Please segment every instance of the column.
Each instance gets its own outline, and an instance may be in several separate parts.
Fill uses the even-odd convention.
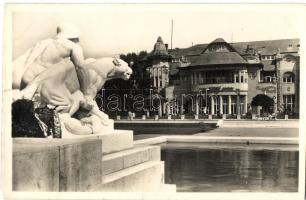
[[[194,74],[194,84],[197,84],[198,83],[197,79],[197,75],[195,71]]]
[[[171,113],[170,107],[170,103],[169,101],[166,105],[167,111],[167,115],[170,115]]]
[[[158,114],[160,118],[162,115],[162,102],[159,106]]]
[[[196,111],[196,115],[199,115],[199,100],[197,95],[195,101],[196,105],[194,106],[196,106],[195,111]]]
[[[163,71],[164,71],[162,66],[161,71],[161,76],[162,86],[161,86],[163,89],[165,81],[164,78],[165,77]]]
[[[214,105],[214,98],[215,97],[211,96],[211,114],[214,115],[215,114]]]
[[[245,95],[245,114],[246,114],[248,110],[247,101],[247,95]]]
[[[237,115],[238,115],[242,114],[240,112],[240,96],[238,95],[237,94],[236,103]]]
[[[193,72],[190,73],[191,79],[191,85],[195,83],[194,82]]]
[[[239,70],[238,77],[238,83],[241,83],[241,72]]]
[[[156,71],[155,73],[156,69],[153,67],[152,66],[153,76],[153,86],[156,87],[156,77],[155,79],[156,75]]]
[[[157,67],[156,71],[157,69],[157,88],[161,87],[160,86],[160,75],[159,77],[160,73],[159,67]]]
[[[222,116],[223,112],[223,96],[220,95],[219,97],[220,101],[219,100],[220,104],[220,113]]]
[[[228,114],[232,114],[231,107],[231,95],[229,95],[228,98]]]

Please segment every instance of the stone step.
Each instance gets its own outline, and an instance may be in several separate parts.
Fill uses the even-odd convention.
[[[142,147],[137,146],[139,147],[135,147],[132,149],[126,150],[114,153],[103,155],[102,162],[102,168],[103,166],[102,173],[103,175],[107,175],[118,171],[139,164],[149,161],[159,161],[161,157],[160,156],[160,146],[148,146]]]
[[[111,192],[159,192],[164,185],[164,161],[149,161],[144,163],[133,166],[119,171],[102,177],[102,181],[103,183],[102,187],[102,191]]]
[[[176,191],[176,185],[174,184],[164,184],[161,188],[160,192],[171,193],[175,193]]]

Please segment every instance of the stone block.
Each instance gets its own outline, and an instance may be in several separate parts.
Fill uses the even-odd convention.
[[[68,138],[79,139],[93,138],[98,139],[102,139],[102,150],[103,154],[115,152],[133,147],[133,131],[125,130],[113,130],[108,133],[102,134],[80,135],[74,135],[70,134]],[[67,138],[63,138],[66,139],[68,139]]]
[[[102,166],[103,168],[103,175],[105,175],[116,172],[120,170],[146,162],[156,160],[154,161],[160,160],[160,147],[158,146],[147,146],[145,147],[135,147],[132,149],[106,155],[103,158]]]
[[[110,134],[96,135],[97,138],[102,139],[102,153],[105,154],[121,151],[127,149],[129,149],[133,147],[133,131],[123,130],[116,130],[115,133]]]
[[[222,117],[222,119],[226,119],[226,114],[223,114]]]
[[[101,140],[95,140],[95,141],[77,144],[73,144],[65,145],[60,147],[60,191],[72,191],[76,192],[91,191],[99,191],[101,186],[102,172],[102,155]]]
[[[252,114],[252,120],[256,120],[257,119],[256,114]]]
[[[195,114],[197,115],[194,115],[194,119],[199,119],[199,115]]]
[[[212,114],[208,115],[208,119],[211,120],[212,120],[212,115],[210,115]]]
[[[167,117],[168,120],[171,120],[171,117],[173,116],[169,115]]]
[[[102,170],[102,144],[101,140],[92,138],[76,139],[56,139],[34,138],[15,138],[13,141],[13,186],[14,190],[23,191],[93,191],[97,191],[101,188]]]
[[[146,120],[146,115],[142,115],[142,120]]]
[[[287,114],[285,116],[285,120],[288,120],[289,118]]]
[[[21,149],[14,152],[13,151],[12,168],[13,166],[12,175],[13,182],[12,180],[13,191],[59,191],[59,147],[34,148],[32,152],[29,145],[28,148],[24,146]]]
[[[116,117],[117,120],[120,120],[121,118],[120,114],[119,116],[118,114]]]
[[[134,166],[109,175],[103,177],[103,183],[102,191],[125,192],[158,192],[163,187],[164,183],[164,162],[160,161],[151,161],[145,163]]]
[[[185,119],[185,115],[181,115],[181,119],[184,120]]]
[[[241,119],[241,115],[239,113],[237,116],[237,119],[241,120],[239,119]]]
[[[157,116],[156,114],[154,117],[154,120],[158,120],[159,118],[158,114]]]

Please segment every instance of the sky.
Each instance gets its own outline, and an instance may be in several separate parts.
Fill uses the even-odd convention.
[[[171,38],[171,20],[173,20],[173,48],[186,48],[197,44],[208,43],[220,37],[229,42],[251,41],[264,40],[294,38],[300,38],[302,34],[301,28],[302,28],[301,12],[302,6],[295,5],[271,5],[267,4],[263,5],[228,5],[184,4],[121,4],[87,5],[53,5],[20,6],[14,9],[12,20],[13,59],[15,59],[36,43],[41,40],[55,36],[57,25],[62,22],[66,22],[73,23],[78,26],[82,33],[80,40],[86,57],[101,57],[117,55],[122,53],[135,52],[137,53],[143,50],[151,51],[158,36],[162,37],[164,43],[168,43],[170,48]]]

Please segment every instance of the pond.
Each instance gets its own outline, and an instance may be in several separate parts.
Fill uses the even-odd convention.
[[[210,144],[166,143],[161,145],[162,149],[162,160],[165,161],[165,183],[170,184],[176,184],[178,192],[298,192],[298,160],[299,154],[297,145],[281,145],[277,146],[273,145],[268,146],[239,144]]]

